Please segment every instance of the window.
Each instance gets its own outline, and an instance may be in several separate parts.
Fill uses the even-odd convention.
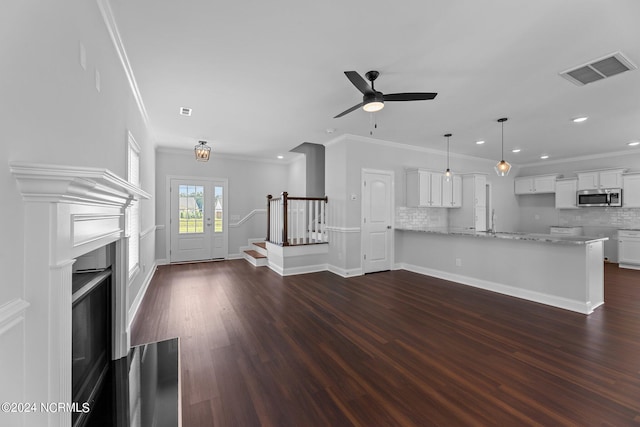
[[[139,200],[134,200],[127,209],[126,216],[126,232],[129,237],[128,244],[128,256],[129,276],[130,280],[137,272],[139,268],[139,251],[140,229],[140,219]],[[128,182],[139,187],[140,185],[139,169],[140,157],[140,149],[133,137],[129,132],[128,137],[128,142],[127,161],[128,165],[127,174],[127,178]]]
[[[196,233],[200,234],[204,233],[204,220],[203,216],[204,192],[204,187],[199,185],[179,185],[179,234],[189,234]]]

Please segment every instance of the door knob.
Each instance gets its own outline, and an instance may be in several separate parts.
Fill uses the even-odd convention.
[[[389,224],[387,227],[387,229],[391,229],[392,228]]]

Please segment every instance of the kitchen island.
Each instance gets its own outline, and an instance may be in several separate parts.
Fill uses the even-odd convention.
[[[604,303],[604,284],[603,243],[607,237],[569,236],[512,232],[496,233],[454,228],[396,228],[395,246],[396,267],[452,281],[589,315],[597,307]]]

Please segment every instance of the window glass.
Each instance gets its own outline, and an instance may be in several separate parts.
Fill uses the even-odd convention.
[[[214,225],[214,232],[223,232],[223,220],[224,222],[223,213],[223,187],[219,186],[214,186],[214,216],[215,220]]]
[[[179,185],[179,234],[196,233],[204,233],[204,187],[197,185]]]

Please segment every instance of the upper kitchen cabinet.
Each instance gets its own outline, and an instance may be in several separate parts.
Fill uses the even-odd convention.
[[[623,184],[622,176],[626,169],[610,169],[608,170],[599,170],[576,172],[578,179],[578,190],[593,190],[609,188],[622,188]]]
[[[551,174],[549,175],[544,175],[514,178],[514,191],[516,195],[527,194],[533,194],[556,193],[556,179],[558,178],[558,174]]]
[[[462,206],[462,178],[458,175],[454,175],[448,183],[444,177],[441,184],[443,189],[442,194],[443,207],[458,208]]]
[[[576,209],[578,208],[576,204],[577,199],[576,195],[577,191],[578,179],[576,178],[571,178],[569,179],[560,179],[556,181],[555,204],[556,209]]]
[[[443,207],[443,199],[442,195],[443,185],[443,173],[439,172],[430,171],[422,169],[408,169],[406,173],[406,192],[407,206],[412,207]]]
[[[629,174],[623,174],[623,184],[622,188],[623,190],[622,199],[623,203],[623,207],[628,208],[640,208],[640,173],[633,173]]]

